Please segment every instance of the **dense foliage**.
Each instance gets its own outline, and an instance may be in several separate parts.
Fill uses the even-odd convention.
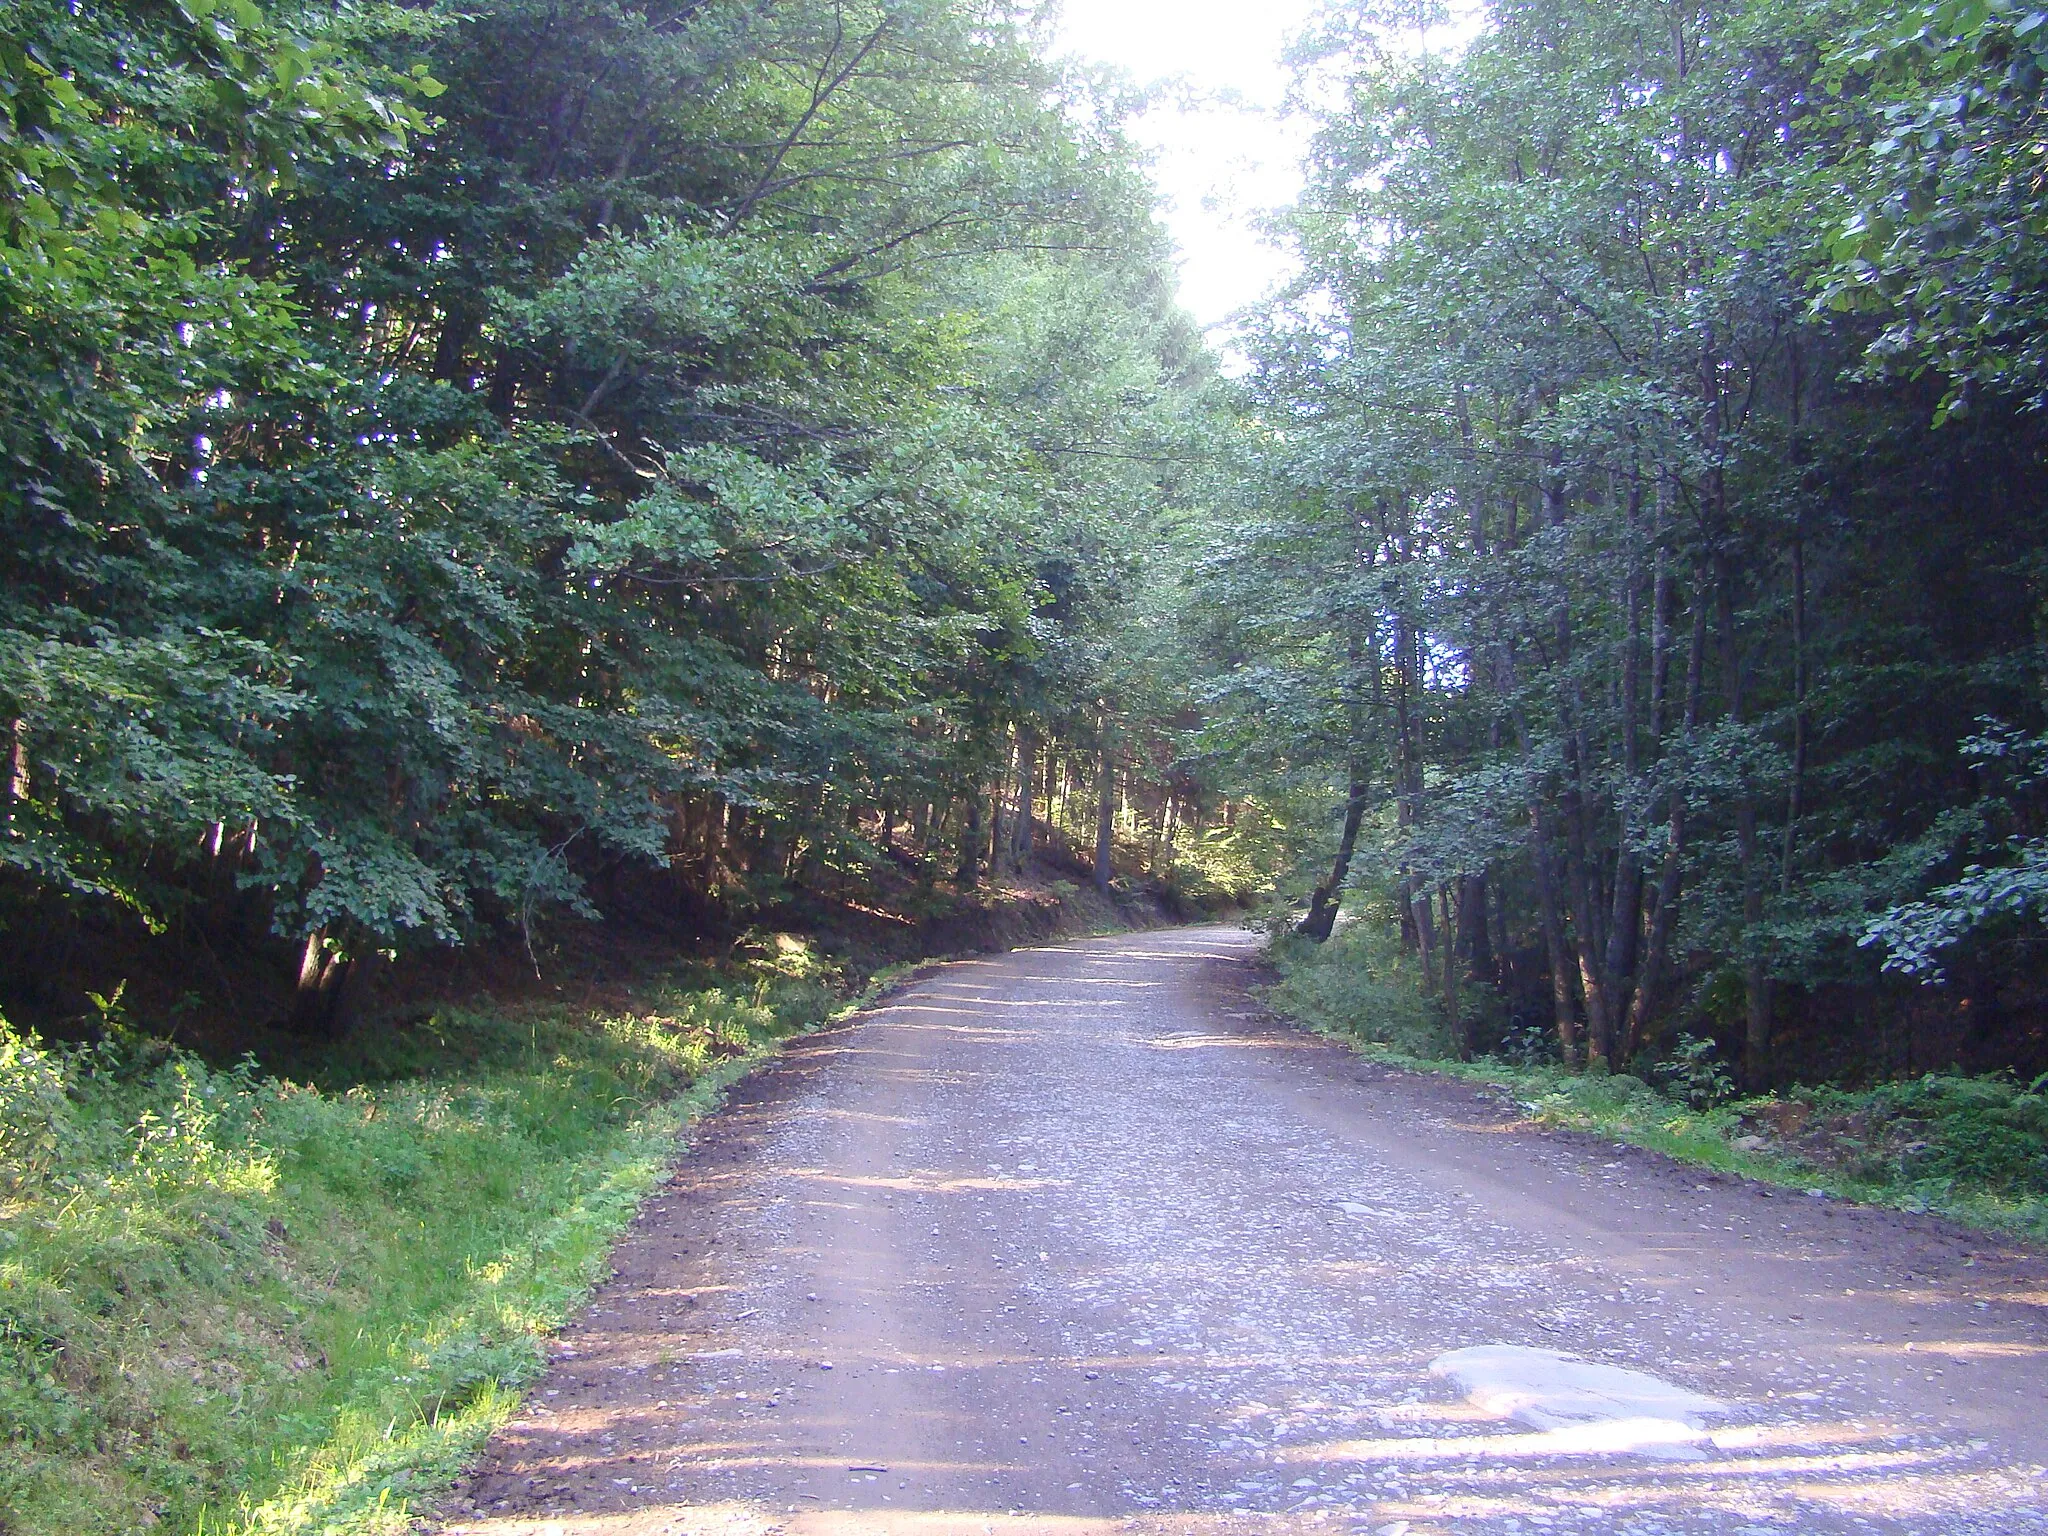
[[[541,915],[757,902],[895,854],[972,886],[993,858],[1026,850],[1049,783],[1084,778],[1105,822],[1102,879],[1144,849],[1125,779],[1150,719],[1112,702],[1115,634],[1146,628],[1138,556],[1173,487],[1208,362],[1173,301],[1147,190],[1118,131],[1118,90],[1041,64],[1006,11],[943,0],[337,6],[299,2],[31,4],[0,17],[7,203],[0,233],[0,524],[0,714],[9,738],[1,886],[13,1007],[47,1021],[80,1006],[66,960],[148,927],[222,984],[297,974],[293,1022],[330,1027],[376,956],[528,927]]]
[[[2043,55],[2047,15],[2004,1],[1720,0],[1707,7],[1513,0],[1450,53],[1415,11],[1334,4],[1301,47],[1302,95],[1320,116],[1307,195],[1289,224],[1304,276],[1251,322],[1247,376],[1223,381],[1180,313],[1115,84],[1044,63],[1027,14],[947,0],[329,6],[18,4],[0,19],[0,439],[0,691],[5,1001],[38,1022],[85,1018],[83,953],[116,980],[143,934],[230,1006],[318,1032],[343,1022],[377,958],[523,933],[555,914],[655,916],[688,926],[809,889],[855,898],[877,878],[971,890],[1048,838],[1103,883],[1143,870],[1213,895],[1251,891],[1290,858],[1304,875],[1307,938],[1328,939],[1345,902],[1396,934],[1456,1053],[1524,1047],[1538,1021],[1563,1060],[1611,1066],[1714,1051],[1754,1089],[1788,1078],[2048,1064],[2032,957],[2048,907],[2044,777]]]
[[[1258,767],[1270,795],[1328,806],[1305,934],[1326,939],[1346,887],[1363,886],[1401,932],[1459,1054],[1503,1047],[1541,1019],[1558,1056],[1613,1068],[1711,1038],[1752,1087],[1800,1076],[2048,1064],[2033,966],[2045,903],[2039,770],[2048,618],[2048,423],[2041,406],[2043,15],[2006,4],[1868,5],[1752,0],[1685,6],[1508,0],[1469,46],[1446,56],[1385,11],[1342,6],[1304,49],[1304,95],[1322,106],[1309,192],[1292,224],[1305,275],[1260,329],[1236,447],[1241,506],[1196,573],[1219,713],[1208,734],[1218,755]]]

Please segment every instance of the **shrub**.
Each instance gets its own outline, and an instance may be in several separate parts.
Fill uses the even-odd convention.
[[[1953,1074],[1928,1074],[1923,1077],[1885,1085],[1854,1095],[1816,1093],[1816,1107],[1835,1113],[1860,1114],[1869,1124],[1868,1133],[1895,1143],[1899,1178],[1915,1183],[1936,1182],[1987,1189],[2011,1198],[2048,1193],[2048,1079],[2023,1086],[2008,1076],[1967,1077]]]
[[[41,1047],[39,1043],[18,1033],[4,1017],[0,1017],[0,1176],[17,1189],[49,1176],[75,1128],[70,1096],[71,1065],[66,1058]]]
[[[1388,927],[1365,917],[1340,926],[1330,939],[1319,945],[1285,932],[1276,938],[1271,953],[1283,976],[1274,1001],[1286,1011],[1316,1026],[1429,1059],[1451,1055],[1451,1044],[1438,1003],[1422,993],[1419,967]]]
[[[1737,1091],[1735,1082],[1717,1058],[1714,1040],[1681,1033],[1670,1056],[1651,1069],[1651,1077],[1666,1094],[1696,1111],[1706,1111],[1733,1098]]]

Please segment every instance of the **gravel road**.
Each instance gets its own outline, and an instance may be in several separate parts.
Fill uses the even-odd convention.
[[[1595,1139],[1534,1128],[1498,1093],[1375,1066],[1272,1020],[1246,995],[1255,949],[1247,933],[1210,927],[1091,940],[946,965],[854,1023],[803,1041],[710,1121],[613,1256],[617,1275],[565,1337],[551,1372],[463,1489],[446,1530],[466,1536],[1235,1533],[1326,1530],[1421,1536],[1455,1532],[2048,1533],[2048,1265],[2039,1254],[1940,1224],[1701,1173]],[[1552,1351],[1652,1375],[1720,1405],[1684,1423],[1558,1419],[1429,1370],[1445,1353],[1489,1344]]]

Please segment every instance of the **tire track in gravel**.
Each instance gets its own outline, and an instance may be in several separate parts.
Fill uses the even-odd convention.
[[[1763,1189],[1589,1138],[1532,1128],[1497,1093],[1374,1065],[1273,1021],[1244,994],[1256,948],[1245,932],[1207,927],[1092,940],[949,964],[851,1024],[801,1042],[712,1119],[614,1254],[615,1276],[564,1340],[551,1372],[458,1495],[449,1536],[856,1536],[860,1533],[1470,1533],[2048,1533],[2048,1266],[2039,1255],[1931,1221]],[[1485,1413],[1427,1370],[1441,1352],[1479,1344],[1535,1345],[1653,1373],[1729,1405],[1696,1446],[1592,1449]]]

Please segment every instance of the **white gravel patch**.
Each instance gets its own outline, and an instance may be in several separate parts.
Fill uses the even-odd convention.
[[[1639,1453],[1670,1459],[1705,1459],[1708,1437],[1700,1420],[1728,1412],[1728,1405],[1645,1372],[1588,1361],[1551,1349],[1511,1345],[1481,1345],[1445,1352],[1430,1363],[1430,1375],[1450,1381],[1479,1409],[1544,1432],[1532,1450],[1545,1454]]]

